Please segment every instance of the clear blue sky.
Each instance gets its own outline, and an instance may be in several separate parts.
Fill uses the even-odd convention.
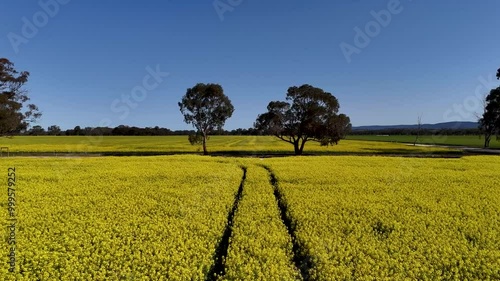
[[[499,84],[493,77],[500,64],[500,48],[499,24],[500,0],[440,0],[399,0],[367,0],[310,1],[302,0],[216,0],[220,8],[233,4],[228,11],[216,11],[213,0],[169,1],[57,0],[28,1],[4,0],[0,2],[0,57],[8,57],[18,69],[31,71],[28,87],[32,100],[45,113],[39,123],[44,127],[55,124],[66,130],[77,125],[97,127],[103,119],[112,127],[122,124],[137,126],[159,126],[174,129],[188,129],[176,105],[188,88],[199,82],[221,84],[235,106],[233,117],[226,124],[227,129],[251,126],[259,113],[263,113],[270,100],[283,100],[288,87],[307,83],[332,93],[339,99],[342,112],[350,116],[353,125],[412,124],[420,114],[424,123],[475,120],[474,111],[480,111],[477,93],[483,95]],[[130,95],[135,86],[142,86],[148,67],[170,73],[160,84],[148,79],[150,89],[143,100],[127,105],[120,101],[122,95]],[[372,12],[383,11],[391,15],[390,22],[369,22],[376,20]],[[355,40],[357,26],[364,34],[368,25],[369,43]],[[348,61],[341,47],[342,43],[357,48]],[[46,12],[40,3],[52,3]],[[484,87],[478,77],[483,77],[487,82]],[[26,27],[32,24],[37,30]]]

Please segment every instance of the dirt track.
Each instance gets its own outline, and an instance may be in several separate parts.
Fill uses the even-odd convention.
[[[462,146],[451,146],[441,145],[421,144],[416,144],[416,146],[425,147],[437,147],[455,149],[461,150],[467,153],[476,154],[489,154],[500,155],[500,149],[488,149],[472,147]],[[408,144],[406,145],[413,146],[413,144],[412,144]]]

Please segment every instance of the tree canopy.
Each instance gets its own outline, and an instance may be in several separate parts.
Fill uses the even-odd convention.
[[[60,127],[56,125],[53,125],[48,127],[47,132],[50,135],[60,135],[62,131]]]
[[[193,126],[202,137],[203,150],[205,155],[208,154],[206,143],[208,139],[208,135],[215,130],[221,130],[223,127],[227,119],[231,117],[234,110],[234,108],[229,98],[225,95],[221,86],[217,84],[207,84],[199,83],[192,88],[188,88],[186,93],[178,104],[181,112],[184,117],[184,121],[188,124],[192,124]]]
[[[273,135],[286,142],[292,144],[296,155],[301,155],[307,141],[316,141],[323,145],[330,145],[337,144],[349,131],[351,126],[349,117],[344,114],[338,114],[339,107],[339,103],[336,97],[322,89],[306,84],[299,87],[294,86],[289,88],[286,95],[286,101],[271,101],[267,107],[267,112],[259,115],[254,125],[259,130],[267,134]]]
[[[23,89],[23,85],[28,81],[29,72],[25,71],[18,72],[14,67],[14,64],[5,58],[0,58],[0,136],[8,136],[27,129],[28,125],[42,116],[38,109],[34,104],[28,104],[30,99],[27,91]]]

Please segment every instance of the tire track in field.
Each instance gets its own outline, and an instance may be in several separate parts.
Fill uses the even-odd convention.
[[[227,256],[229,245],[229,240],[232,235],[233,225],[233,219],[239,203],[242,198],[243,190],[247,172],[247,168],[242,166],[243,175],[237,192],[235,198],[232,208],[228,214],[226,226],[223,233],[222,238],[217,247],[213,258],[213,262],[212,266],[206,276],[205,281],[215,281],[219,277],[225,275],[225,267],[224,262]]]
[[[279,208],[281,219],[286,227],[289,234],[291,238],[292,243],[293,261],[295,265],[299,270],[304,281],[314,280],[311,275],[311,271],[314,266],[311,255],[310,255],[308,250],[304,248],[302,244],[297,238],[296,231],[296,224],[293,218],[292,218],[288,209],[288,205],[283,195],[280,190],[278,180],[270,167],[263,165],[259,165],[268,171],[269,175],[269,180],[274,190],[274,194]]]

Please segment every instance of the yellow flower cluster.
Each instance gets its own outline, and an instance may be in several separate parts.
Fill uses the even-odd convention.
[[[457,159],[428,159],[377,157],[308,157],[266,160],[277,175],[292,216],[297,224],[297,237],[316,261],[312,274],[318,280],[500,280],[500,223],[500,159],[488,156]]]
[[[3,168],[13,161],[17,169],[18,229],[17,235],[16,274],[8,273],[6,243],[0,246],[0,280],[203,280],[213,262],[213,254],[226,225],[227,214],[232,206],[235,193],[241,180],[242,170],[236,165],[194,156],[136,157],[72,159],[7,159],[0,162]],[[0,202],[6,202],[7,192],[2,192]],[[8,214],[5,209],[0,218],[5,221]]]

